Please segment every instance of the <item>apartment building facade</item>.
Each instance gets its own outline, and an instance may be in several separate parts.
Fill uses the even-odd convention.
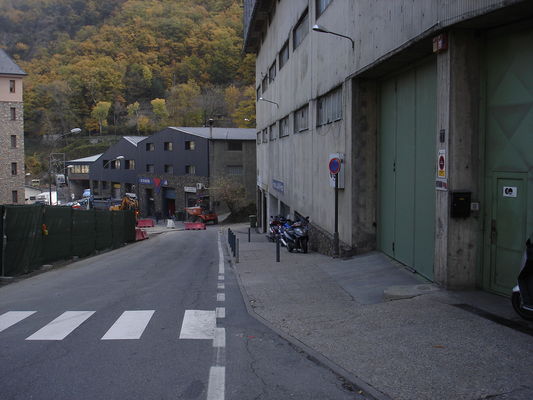
[[[24,149],[23,110],[23,78],[26,74],[7,54],[4,50],[0,49],[0,175],[0,204],[25,204],[25,189]]]
[[[379,250],[433,281],[450,288],[480,288],[506,295],[514,284],[525,241],[533,232],[533,75],[529,73],[533,67],[533,1],[481,1],[364,0],[245,0],[245,51],[256,54],[258,201],[261,224],[266,227],[268,214],[287,213],[310,216],[315,233],[313,248],[332,254],[335,214],[335,193],[328,168],[332,155],[341,156],[344,175],[338,194],[338,229],[342,254]]]

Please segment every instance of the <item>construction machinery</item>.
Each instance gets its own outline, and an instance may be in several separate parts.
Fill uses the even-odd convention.
[[[139,212],[139,205],[136,194],[132,193],[125,193],[120,203],[117,205],[110,206],[109,209],[110,211],[127,210],[133,210],[137,219]]]

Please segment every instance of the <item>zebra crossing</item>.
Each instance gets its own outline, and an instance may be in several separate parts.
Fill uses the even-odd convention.
[[[205,339],[219,342],[221,340],[216,325],[217,318],[225,318],[225,309],[217,306],[216,310],[185,310],[178,339]],[[75,331],[81,329],[83,324],[95,315],[97,311],[66,311],[24,339],[28,341],[62,341]],[[125,310],[99,340],[139,340],[151,322],[156,312],[155,310]],[[0,342],[5,331],[16,325],[22,325],[31,320],[32,316],[38,315],[38,311],[8,311],[0,315]]]

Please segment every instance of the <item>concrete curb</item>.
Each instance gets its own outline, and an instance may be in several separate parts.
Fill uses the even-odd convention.
[[[230,264],[235,273],[240,291],[244,301],[246,309],[249,315],[273,331],[279,336],[291,344],[298,351],[306,354],[308,359],[328,369],[343,379],[347,383],[359,390],[365,395],[377,400],[393,400],[392,398],[362,380],[358,377],[299,340],[283,331],[266,319],[256,313],[250,303],[250,299],[242,282],[241,278],[230,249],[226,240],[223,240]],[[222,234],[222,238],[224,238],[223,230],[221,230]]]

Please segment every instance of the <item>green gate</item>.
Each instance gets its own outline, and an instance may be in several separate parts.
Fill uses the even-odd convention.
[[[489,33],[487,40],[486,66],[485,171],[484,181],[486,210],[484,228],[483,285],[485,289],[508,296],[516,282],[520,262],[527,237],[533,233],[533,46],[533,29],[512,32],[500,30]]]
[[[436,96],[436,62],[428,62],[383,82],[381,86],[380,101],[379,156],[379,178],[378,247],[386,254],[415,269],[421,274],[432,280],[434,262],[435,178]]]

